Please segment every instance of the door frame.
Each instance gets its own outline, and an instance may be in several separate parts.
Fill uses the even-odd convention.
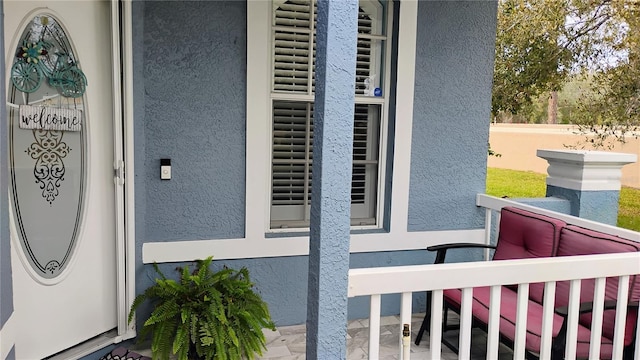
[[[112,61],[114,65],[113,73],[114,85],[114,132],[120,136],[114,136],[114,148],[121,153],[116,153],[114,170],[120,174],[120,186],[116,186],[116,199],[117,246],[116,250],[117,266],[117,299],[118,335],[114,343],[136,336],[135,322],[127,324],[129,310],[136,295],[135,268],[136,261],[135,246],[135,223],[134,157],[133,74],[133,46],[132,15],[132,0],[111,0]]]
[[[135,227],[134,158],[133,105],[132,0],[110,0],[111,8],[111,51],[113,68],[112,79],[114,126],[114,169],[116,216],[116,238],[117,336],[105,335],[103,344],[94,344],[92,348],[105,346],[125,340],[136,336],[135,323],[128,324],[128,313],[135,296]],[[91,353],[90,349],[86,349],[81,356]],[[73,349],[84,347],[82,344]]]

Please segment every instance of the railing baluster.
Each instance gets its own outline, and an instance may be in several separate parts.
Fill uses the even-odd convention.
[[[370,305],[369,328],[369,350],[368,355],[370,360],[374,360],[378,359],[379,355],[380,329],[380,314],[381,294],[373,294],[370,298]]]
[[[619,276],[616,311],[613,344],[613,350],[612,359],[621,359],[623,356],[623,343],[625,335],[625,327],[629,290],[629,276]],[[635,351],[638,351],[637,347]]]
[[[591,327],[591,334],[589,354],[589,360],[596,360],[600,359],[600,355],[603,318],[606,278],[596,278],[594,286],[593,307]]]
[[[491,243],[491,239],[492,219],[492,210],[486,207],[485,212],[485,244],[488,245]],[[490,259],[490,250],[491,249],[487,248],[484,251],[485,261],[489,261]]]
[[[500,224],[501,218],[501,212],[499,211],[497,211],[495,216],[495,220],[496,224]],[[496,242],[500,235],[500,225],[496,226],[495,236]]]
[[[472,314],[473,288],[462,288],[462,300],[460,316],[459,348],[459,359],[465,360],[470,358],[471,341],[472,319]]]
[[[576,358],[577,344],[577,338],[579,314],[581,280],[571,280],[570,283],[569,298],[568,302],[569,310],[567,321],[567,331],[565,355],[565,359],[570,360]]]
[[[526,330],[528,306],[529,290],[529,283],[519,284],[518,287],[517,301],[516,324],[514,346],[514,359],[525,359],[526,337]]]
[[[490,297],[489,318],[487,340],[487,352],[486,359],[490,360],[498,359],[499,341],[500,306],[501,302],[501,286],[492,286],[490,292]]]
[[[403,330],[404,324],[409,324],[409,331],[411,331],[412,305],[412,292],[405,292],[401,295],[400,324],[400,355],[399,359],[404,360],[410,360],[410,351],[404,351],[403,342]],[[409,350],[411,343],[409,339]],[[410,337],[411,332],[409,332]]]
[[[579,319],[578,309],[580,298],[581,279],[597,279],[595,287],[596,313],[603,313],[599,308],[602,290],[606,291],[606,281],[603,289],[602,279],[619,277],[618,306],[616,317],[613,358],[621,358],[623,349],[626,308],[630,291],[629,278],[638,274],[639,253],[623,253],[535,259],[507,260],[488,262],[387,267],[364,269],[350,269],[349,274],[349,297],[377,294],[399,294],[420,291],[432,291],[430,332],[431,342],[431,359],[441,359],[443,291],[437,289],[450,288],[463,288],[461,313],[460,358],[466,359],[470,357],[473,293],[472,287],[491,286],[490,317],[487,351],[489,359],[493,359],[497,349],[492,333],[497,325],[493,312],[497,311],[499,300],[494,296],[503,284],[520,284],[518,293],[521,298],[527,298],[527,283],[546,282],[542,324],[541,359],[548,359],[551,347],[552,313],[555,285],[554,281],[570,281],[566,359],[573,359],[577,351],[577,327]],[[372,295],[371,300],[369,357],[373,359],[379,358],[380,324],[380,295]],[[517,310],[516,338],[522,340],[514,342],[514,358],[521,359],[526,352],[523,331],[517,326],[525,321],[527,311],[519,304]],[[591,358],[598,358],[596,341],[591,342]],[[636,349],[640,349],[640,335],[636,339]],[[635,327],[640,331],[640,316]],[[591,318],[594,325],[602,320]],[[640,356],[636,354],[636,360],[640,360]],[[593,339],[599,338],[595,333]]]
[[[430,340],[431,360],[437,360],[441,359],[442,324],[443,324],[443,290],[433,290],[432,293],[431,313],[430,336]]]
[[[640,360],[640,309],[637,309],[637,316],[636,314],[637,320],[636,328],[635,347],[635,360]]]
[[[555,281],[545,282],[543,305],[543,314],[541,336],[540,359],[548,359],[551,357],[552,343],[553,322],[555,302],[556,285]]]

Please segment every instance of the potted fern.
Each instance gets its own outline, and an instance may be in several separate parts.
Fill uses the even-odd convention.
[[[136,309],[147,300],[151,302],[153,310],[140,332],[139,341],[145,340],[150,333],[153,359],[168,360],[172,354],[179,360],[192,360],[196,359],[217,360],[253,359],[256,354],[261,355],[266,348],[263,328],[275,330],[275,326],[271,320],[267,305],[253,289],[248,270],[244,267],[239,270],[227,268],[214,272],[210,267],[212,256],[204,260],[198,260],[193,271],[187,266],[177,269],[180,273],[179,281],[168,279],[154,263],[154,268],[159,276],[155,283],[134,299],[128,321],[132,321]]]

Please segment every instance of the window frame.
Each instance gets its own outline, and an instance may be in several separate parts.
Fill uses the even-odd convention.
[[[351,230],[357,230],[378,229],[382,228],[384,212],[386,176],[387,168],[388,131],[390,104],[391,75],[394,70],[391,66],[393,32],[394,8],[394,0],[388,0],[382,9],[382,27],[384,35],[359,35],[358,38],[366,38],[372,41],[382,41],[381,47],[383,54],[377,67],[384,69],[383,77],[377,81],[381,84],[382,96],[376,97],[356,94],[354,104],[362,104],[379,106],[380,112],[378,128],[377,148],[378,152],[377,156],[376,185],[364,192],[374,197],[373,212],[373,224],[361,225],[355,224],[352,217]],[[285,0],[273,0],[267,2],[269,11],[264,12],[267,26],[263,32],[267,34],[268,42],[264,45],[268,51],[267,63],[268,69],[266,86],[265,100],[268,110],[264,119],[267,131],[265,135],[268,146],[267,157],[267,171],[265,180],[267,191],[263,195],[266,201],[264,212],[265,216],[264,229],[265,233],[281,233],[304,232],[309,230],[309,226],[293,227],[297,224],[302,224],[304,220],[298,221],[294,220],[288,221],[293,226],[287,227],[272,227],[272,195],[273,125],[273,105],[275,101],[313,102],[316,94],[309,90],[305,92],[286,92],[273,90],[275,53],[273,45],[275,39],[274,32],[275,28],[273,23],[275,19],[274,12],[277,4]],[[378,0],[362,0],[361,8],[375,7]],[[315,36],[315,30],[312,26],[311,36]],[[310,82],[313,76],[309,73]],[[365,205],[355,204],[356,207]],[[311,38],[310,43],[315,42]],[[248,72],[250,65],[248,60]]]

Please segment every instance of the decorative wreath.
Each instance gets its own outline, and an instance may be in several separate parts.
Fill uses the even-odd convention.
[[[39,61],[41,56],[48,54],[46,50],[43,46],[39,41],[38,43],[31,43],[21,47],[20,48],[17,55],[18,58],[22,58],[28,63],[32,63],[37,64]]]

